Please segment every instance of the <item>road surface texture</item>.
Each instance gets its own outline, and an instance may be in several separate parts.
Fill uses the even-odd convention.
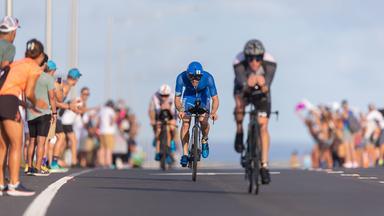
[[[95,169],[91,170],[73,169],[69,172],[64,174],[52,174],[48,177],[34,177],[22,176],[23,184],[37,191],[37,195],[30,197],[0,197],[0,215],[72,215],[90,215],[94,216],[103,215],[128,215],[132,216],[159,215],[181,215],[185,216],[208,215],[232,216],[237,215],[278,215],[286,216],[309,215],[313,216],[336,215],[383,215],[384,175],[384,169],[377,169],[331,170],[272,170],[272,184],[261,188],[259,196],[247,194],[247,184],[241,169],[203,169],[199,171],[197,182],[191,182],[190,169],[180,169],[164,172],[157,170],[134,169],[124,170]],[[30,209],[36,209],[40,210],[45,208],[43,212],[37,213]],[[57,188],[47,191],[48,186]]]

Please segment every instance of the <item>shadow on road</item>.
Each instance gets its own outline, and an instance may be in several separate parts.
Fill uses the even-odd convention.
[[[102,176],[104,177],[98,176],[79,176],[78,179],[83,179],[81,178],[88,179],[86,178],[93,179],[114,179],[129,180],[146,181],[157,181],[168,182],[166,181],[175,182],[191,182],[191,180],[189,179],[180,179],[162,178],[148,178],[130,177],[120,177]]]
[[[176,189],[156,188],[146,188],[128,187],[95,187],[96,189],[109,190],[120,190],[135,191],[154,192],[169,192],[188,193],[192,193],[219,194],[227,194],[240,195],[249,196],[249,194],[244,192],[226,191],[222,191],[200,190],[180,189]]]

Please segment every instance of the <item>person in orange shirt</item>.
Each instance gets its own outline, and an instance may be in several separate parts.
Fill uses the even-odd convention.
[[[35,194],[35,192],[24,187],[20,182],[19,173],[21,158],[22,137],[23,129],[21,118],[18,107],[21,105],[35,107],[44,109],[48,106],[45,102],[36,99],[34,94],[35,84],[42,71],[42,67],[45,55],[44,52],[44,48],[41,42],[33,38],[32,40],[28,41],[24,59],[16,61],[11,64],[9,73],[3,85],[0,90],[0,166],[2,168],[7,158],[7,148],[9,148],[8,161],[10,180],[7,187],[5,187],[4,174],[4,170],[0,168],[0,195],[6,193],[11,196],[31,196]],[[24,93],[26,97],[32,104],[20,101],[18,96]]]

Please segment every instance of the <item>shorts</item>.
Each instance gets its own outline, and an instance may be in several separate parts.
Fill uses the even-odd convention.
[[[18,98],[16,96],[12,95],[0,95],[0,120],[9,120],[20,121],[21,119],[21,117],[19,111],[19,106],[20,102]]]
[[[66,134],[73,133],[73,126],[71,125],[62,125],[64,133]]]
[[[49,114],[45,115],[44,115],[32,120],[28,121],[28,125],[30,137],[36,138],[37,136],[46,137],[47,137],[49,131],[50,125],[51,115]]]
[[[56,124],[56,134],[61,133],[65,132],[64,131],[62,123],[60,119],[57,119]]]
[[[245,103],[245,107],[246,106],[250,104],[253,104],[256,108],[258,112],[259,116],[265,117],[269,118],[271,113],[271,104],[270,99],[269,101],[267,97],[257,97],[259,98],[253,97],[251,98],[243,97]]]
[[[195,106],[195,103],[197,99],[196,97],[184,97],[183,100],[183,106],[185,110],[185,114],[186,112],[187,116],[190,116],[192,114],[189,110]],[[206,110],[208,114],[210,111],[210,103],[209,99],[205,99],[207,100],[201,100],[200,108],[202,108]]]
[[[111,134],[103,134],[101,135],[100,136],[100,146],[107,149],[112,150],[114,149],[115,141],[115,135]]]

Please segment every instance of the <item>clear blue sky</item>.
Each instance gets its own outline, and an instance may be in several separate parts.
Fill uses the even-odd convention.
[[[95,105],[104,102],[106,73],[113,82],[110,96],[115,99],[120,98],[126,99],[137,115],[142,126],[139,140],[144,146],[148,145],[152,135],[146,114],[150,96],[163,83],[168,83],[174,86],[175,77],[193,60],[201,61],[206,70],[215,76],[221,102],[220,119],[212,129],[212,148],[228,152],[233,152],[234,123],[232,114],[234,105],[232,96],[233,80],[232,61],[248,39],[257,37],[263,41],[267,50],[278,60],[278,67],[272,89],[273,93],[273,109],[278,109],[281,114],[278,122],[271,121],[272,148],[277,149],[300,145],[312,142],[305,128],[293,113],[294,104],[305,97],[315,103],[339,101],[344,98],[349,99],[351,104],[364,109],[369,102],[375,102],[379,106],[384,106],[381,87],[384,80],[381,63],[384,58],[384,34],[382,9],[384,5],[383,1],[342,1],[334,0],[312,1],[300,0],[296,1],[206,0],[202,1],[190,0],[181,1],[177,0],[136,0],[79,0],[79,68],[84,75],[78,85],[89,86],[92,92],[90,104]],[[22,57],[26,40],[35,37],[44,41],[45,15],[44,1],[39,1],[14,1],[14,15],[20,19],[22,27],[18,32],[16,42],[18,58]],[[70,12],[70,1],[53,1],[54,20],[53,35],[53,59],[56,60],[63,74],[67,71]],[[112,35],[112,69],[106,72],[107,47],[107,34],[110,28]],[[4,0],[0,0],[0,15],[4,15]],[[112,26],[107,25],[109,17],[114,20]]]

